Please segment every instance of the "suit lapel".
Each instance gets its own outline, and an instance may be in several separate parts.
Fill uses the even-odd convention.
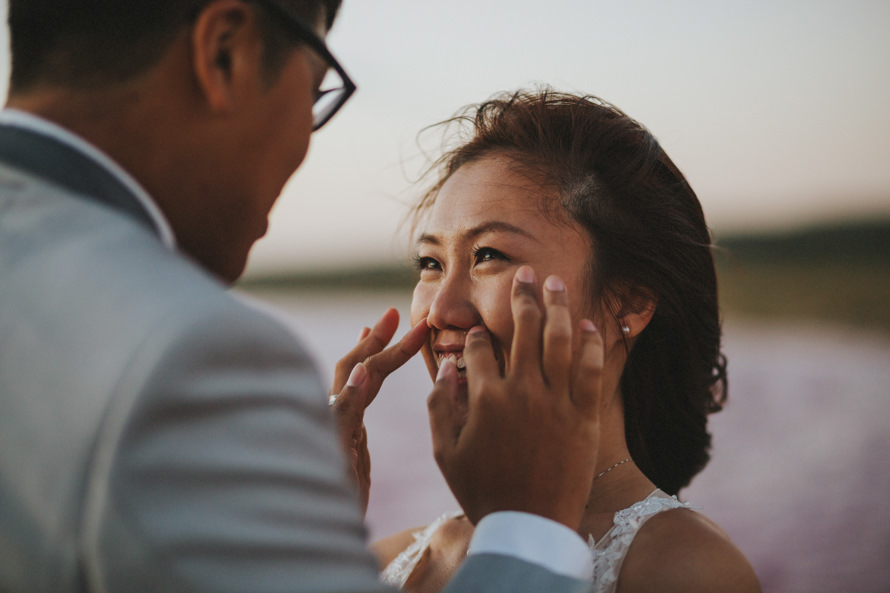
[[[158,230],[150,216],[132,193],[113,175],[90,158],[71,147],[52,138],[18,127],[0,125],[0,161],[14,168],[20,169],[68,189],[86,200],[97,202],[123,213],[158,234]]]

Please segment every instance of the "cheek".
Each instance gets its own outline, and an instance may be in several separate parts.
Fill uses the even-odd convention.
[[[432,291],[427,287],[419,283],[414,289],[410,311],[410,321],[412,327],[419,321],[428,315],[432,301],[433,295]]]
[[[511,303],[512,275],[506,280],[502,281],[479,294],[477,302],[477,307],[483,324],[493,336],[497,345],[503,352],[505,356],[509,353],[514,331]]]
[[[601,313],[592,305],[591,292],[586,283],[580,275],[576,278],[569,276],[566,282],[568,294],[570,312],[573,324],[573,326],[577,326],[581,319],[589,319],[596,323],[600,321]]]
[[[311,120],[307,122],[301,122],[296,126],[292,126],[290,131],[282,134],[283,141],[277,142],[277,146],[270,146],[270,154],[268,159],[271,164],[270,169],[274,166],[274,171],[268,171],[269,181],[276,196],[281,193],[284,187],[304,161],[308,153],[311,135]]]
[[[410,322],[412,327],[423,318],[427,317],[433,297],[433,293],[428,287],[418,284],[415,288],[413,295],[410,311]],[[429,340],[426,340],[421,349],[421,353],[431,378],[434,382],[438,369],[432,353]]]

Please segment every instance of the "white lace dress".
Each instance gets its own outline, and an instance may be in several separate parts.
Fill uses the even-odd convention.
[[[639,530],[648,519],[661,512],[677,508],[689,508],[689,504],[679,501],[676,496],[670,496],[660,490],[655,490],[646,498],[615,514],[612,528],[597,542],[589,535],[588,544],[592,555],[594,567],[594,585],[590,593],[614,593],[622,564],[633,540]],[[414,533],[414,541],[384,568],[380,578],[387,584],[402,588],[428,547],[436,530],[445,522],[461,515],[460,511],[443,514],[423,529]]]
[[[402,589],[425,551],[429,546],[435,531],[444,523],[451,519],[461,516],[462,512],[456,511],[441,515],[434,521],[421,530],[413,533],[414,541],[389,563],[381,573],[381,580],[385,583]]]

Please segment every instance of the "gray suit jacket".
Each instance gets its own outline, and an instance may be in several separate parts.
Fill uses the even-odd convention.
[[[52,593],[182,591],[280,592],[381,591],[376,564],[365,548],[365,532],[338,447],[320,379],[303,347],[279,324],[238,301],[194,263],[164,247],[140,204],[105,170],[71,148],[30,132],[0,125],[0,591]],[[503,555],[472,556],[450,586],[453,591],[583,591],[586,585]]]

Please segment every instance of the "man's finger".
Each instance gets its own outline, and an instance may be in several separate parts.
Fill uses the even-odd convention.
[[[365,361],[370,377],[369,400],[365,403],[370,404],[376,396],[383,381],[390,373],[398,369],[417,353],[424,344],[429,331],[426,321],[422,320],[415,325],[399,342],[377,354],[372,355]]]
[[[528,266],[520,266],[514,278],[511,297],[511,305],[514,322],[514,333],[511,348],[511,363],[514,373],[528,374],[541,372],[541,337],[542,315],[541,307],[538,301],[534,271]]]
[[[553,392],[559,394],[568,393],[568,388],[571,382],[572,352],[572,323],[568,305],[568,297],[565,284],[558,276],[549,276],[544,283],[544,302],[546,310],[546,317],[543,333],[543,368],[546,379]]]
[[[465,365],[469,397],[473,399],[473,394],[477,394],[482,392],[481,386],[490,380],[500,378],[500,370],[492,347],[491,338],[487,330],[480,326],[475,326],[468,331],[463,354]]]
[[[399,314],[397,309],[390,307],[370,330],[364,328],[360,335],[360,341],[353,350],[349,354],[359,360],[363,360],[374,354],[378,353],[386,347],[392,339],[398,329],[399,321]]]
[[[602,383],[604,360],[604,349],[602,336],[591,321],[585,319],[580,322],[579,327],[581,333],[577,367],[572,393],[573,400],[580,411],[589,417],[595,418],[605,404],[605,396]]]
[[[368,375],[367,370],[363,364],[359,363],[352,370],[345,385],[333,402],[331,406],[336,418],[341,441],[348,452],[352,447],[352,441],[357,431],[362,425],[364,411],[366,407],[366,390]]]
[[[453,452],[457,445],[459,435],[463,420],[459,411],[457,403],[458,395],[458,382],[457,369],[453,361],[449,359],[445,359],[440,367],[433,389],[427,400],[431,430],[434,455],[439,466],[443,467],[451,457]]]
[[[363,328],[360,334],[358,344],[341,359],[335,367],[333,387],[332,392],[339,392],[345,383],[349,374],[357,363],[364,361],[369,357],[383,350],[389,343],[397,330],[399,323],[399,312],[391,306],[381,317],[373,328]]]

